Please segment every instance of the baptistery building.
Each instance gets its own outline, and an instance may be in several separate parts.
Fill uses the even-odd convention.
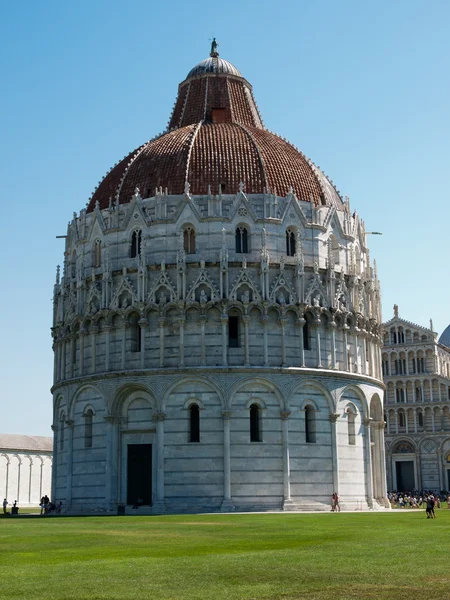
[[[74,215],[68,226],[62,277],[58,269],[54,291],[53,342],[54,351],[53,420],[54,440],[53,499],[73,511],[131,511],[134,504],[142,512],[329,509],[331,494],[337,492],[344,508],[386,507],[380,293],[376,270],[370,262],[363,222],[323,171],[287,140],[269,131],[264,125],[250,85],[237,68],[219,56],[214,42],[210,56],[194,67],[180,84],[167,130],[132,151],[104,176],[84,209]]]

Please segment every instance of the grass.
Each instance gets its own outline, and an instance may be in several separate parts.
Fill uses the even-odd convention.
[[[426,520],[424,511],[405,511],[401,513],[282,514],[131,517],[0,518],[0,599],[32,600],[139,600],[148,599],[181,600],[279,600],[369,599],[410,600],[417,597],[448,598],[450,581],[447,552],[450,523],[450,511],[439,510],[435,521]]]

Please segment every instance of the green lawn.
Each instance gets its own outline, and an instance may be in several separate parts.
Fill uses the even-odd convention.
[[[426,520],[424,511],[405,511],[401,513],[281,514],[137,517],[109,517],[0,519],[0,599],[40,600],[101,599],[116,600],[179,600],[304,599],[313,600],[334,599],[414,600],[418,598],[450,598],[449,542],[450,511],[441,509],[434,521]]]

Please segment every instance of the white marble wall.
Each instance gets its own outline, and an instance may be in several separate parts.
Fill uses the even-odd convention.
[[[38,453],[18,450],[17,452],[12,450],[0,451],[0,495],[2,502],[5,496],[11,506],[16,499],[20,508],[23,507],[33,506],[38,507],[42,496],[46,494],[50,496],[51,492],[52,472],[52,458],[51,454],[42,452]]]

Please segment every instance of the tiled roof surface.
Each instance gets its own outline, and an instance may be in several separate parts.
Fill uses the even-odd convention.
[[[53,437],[32,436],[17,434],[0,434],[0,450],[12,450],[21,451],[19,450],[42,452],[53,452]]]
[[[286,141],[272,133],[257,127],[244,126],[234,123],[198,123],[171,131],[133,152],[113,169],[101,184],[91,200],[88,210],[93,210],[97,199],[102,209],[108,207],[110,194],[114,197],[119,190],[119,203],[128,203],[138,186],[143,197],[153,196],[157,187],[167,188],[169,194],[183,194],[187,174],[191,194],[197,195],[207,194],[209,184],[213,194],[217,194],[220,183],[223,193],[237,193],[240,181],[244,182],[246,193],[261,193],[268,188],[281,196],[286,196],[291,186],[300,200],[312,200],[318,206],[324,197],[326,204],[342,205],[338,194],[322,173],[305,156]]]
[[[209,185],[213,194],[217,194],[221,184],[223,194],[236,193],[242,180],[246,193],[262,193],[266,189],[286,197],[291,187],[299,199],[319,205],[323,203],[341,208],[341,199],[333,185],[317,167],[287,141],[264,129],[253,95],[251,86],[229,62],[216,58],[212,58],[197,65],[180,85],[178,95],[169,125],[169,132],[140,147],[116,165],[100,184],[89,203],[88,211],[92,211],[98,201],[101,208],[107,208],[111,197],[113,202],[118,197],[120,203],[129,203],[137,186],[144,198],[155,195],[155,189],[161,187],[174,195],[184,193],[186,178],[190,185],[190,192],[195,195],[207,194]]]
[[[450,324],[443,332],[439,338],[439,343],[446,346],[450,348]]]

